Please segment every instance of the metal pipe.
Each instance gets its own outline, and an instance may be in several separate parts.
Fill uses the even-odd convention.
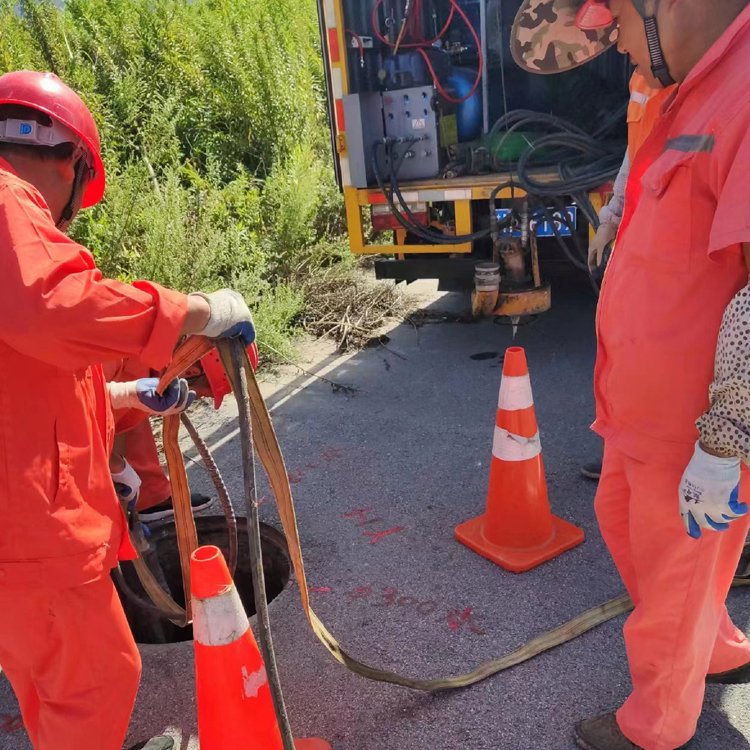
[[[488,55],[487,22],[487,0],[480,0],[480,36],[482,57],[484,61],[482,76],[482,96],[483,118],[483,134],[489,133],[489,98]]]
[[[274,648],[268,610],[262,552],[258,506],[256,490],[252,424],[247,382],[247,373],[243,365],[244,346],[238,338],[231,341],[231,359],[239,388],[238,404],[240,409],[238,418],[241,436],[245,502],[248,521],[247,531],[249,539],[252,577],[259,635],[260,647],[268,678],[271,695],[278,723],[284,750],[295,750],[293,737],[284,700]]]

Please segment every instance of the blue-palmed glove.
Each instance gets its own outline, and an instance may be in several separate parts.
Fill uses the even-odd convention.
[[[198,333],[207,337],[216,339],[231,338],[240,338],[247,347],[255,341],[255,330],[251,313],[243,298],[238,292],[228,289],[224,289],[208,294],[199,292],[194,293],[207,301],[210,309],[210,318],[204,329]]]
[[[708,454],[697,442],[694,454],[683,475],[679,488],[680,513],[687,532],[692,538],[701,538],[702,530],[725,531],[731,522],[747,514],[748,505],[739,501],[740,459],[719,457]]]
[[[141,480],[139,476],[128,462],[123,459],[124,463],[124,468],[118,472],[112,472],[111,475],[117,494],[120,500],[127,505],[128,509],[133,510],[135,506],[141,486]]]
[[[158,378],[143,378],[135,381],[123,382],[111,382],[107,385],[113,410],[128,409],[136,409],[160,416],[182,413],[192,404],[196,397],[195,392],[190,390],[187,380],[183,379],[174,379],[160,396],[157,391],[159,382]]]

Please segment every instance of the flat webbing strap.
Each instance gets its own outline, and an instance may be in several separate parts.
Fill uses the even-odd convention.
[[[186,627],[192,620],[191,603],[190,561],[192,554],[198,546],[197,532],[192,511],[190,490],[183,456],[179,444],[180,415],[170,415],[162,419],[162,443],[168,470],[175,521],[175,529],[180,561],[185,607],[180,606],[168,591],[164,589],[140,554],[141,544],[136,542],[135,546],[139,551],[139,557],[132,562],[141,584],[148,597],[163,616],[179,627]],[[170,365],[160,380],[158,389],[161,393],[169,383],[184,372],[214,347],[213,342],[203,337],[191,337],[178,349]]]
[[[502,657],[490,660],[467,673],[439,679],[416,679],[370,665],[351,656],[344,649],[311,608],[309,593],[290,483],[284,460],[271,419],[244,347],[238,341],[221,341],[217,347],[238,403],[240,420],[249,420],[253,430],[243,430],[243,434],[253,434],[254,446],[242,443],[242,451],[256,451],[267,475],[276,501],[297,581],[304,613],[315,635],[334,658],[352,672],[371,680],[427,692],[447,691],[468,687],[571,641],[596,627],[632,610],[633,606],[629,596],[621,596],[587,611],[573,619],[537,637]],[[179,349],[167,375],[174,377],[195,362],[202,354],[197,355],[189,364],[183,364],[198,352],[205,353],[206,339],[197,342],[193,339]],[[167,451],[167,439],[175,442],[168,450],[179,453],[175,434],[164,438]],[[735,579],[735,586],[750,587],[750,579]],[[190,509],[189,494],[186,507]],[[257,502],[255,498],[249,498],[249,502]]]

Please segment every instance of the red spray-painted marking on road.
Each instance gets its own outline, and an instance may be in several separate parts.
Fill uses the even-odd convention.
[[[340,458],[342,454],[342,450],[337,448],[329,447],[321,452],[320,456],[324,461],[329,462],[334,460]]]
[[[309,586],[308,588],[310,592],[315,593],[333,593],[333,588],[326,586]]]
[[[372,509],[371,507],[366,508],[356,509],[343,514],[342,517],[351,520],[355,520],[360,526],[368,522],[367,518]]]
[[[348,595],[352,601],[367,599],[372,599],[370,603],[372,607],[385,608],[394,606],[404,609],[411,610],[422,616],[428,616],[436,611],[438,604],[433,600],[420,600],[416,597],[403,595],[394,587],[383,587],[377,595],[372,585],[358,587]]]
[[[486,633],[476,621],[472,608],[467,608],[462,611],[458,609],[450,611],[447,616],[447,621],[449,629],[453,632],[458,632],[463,630],[465,625],[469,631],[477,635],[485,635]]]
[[[380,609],[395,607],[411,612],[422,618],[426,618],[438,612],[440,604],[436,600],[430,599],[423,600],[417,596],[405,595],[394,587],[383,587],[378,590],[371,585],[362,585],[349,592],[348,596],[351,601],[359,601],[366,600],[370,606]],[[486,631],[482,628],[479,622],[480,616],[475,613],[472,608],[468,607],[463,610],[456,608],[440,616],[442,621],[446,623],[449,630],[454,633],[465,632],[481,636],[486,635]]]
[[[309,471],[315,470],[321,468],[321,461],[310,461],[305,464],[303,468],[289,471],[289,478],[290,484],[297,484],[303,481]],[[323,462],[328,463],[339,458],[342,454],[342,450],[337,448],[327,447],[320,454],[320,458]]]
[[[354,521],[360,528],[377,523],[383,523],[382,519],[369,517],[372,511],[371,507],[352,510],[343,514],[343,518]],[[402,532],[407,529],[402,526],[396,526],[380,531],[363,530],[361,535],[370,539],[370,545],[377,544],[385,538],[394,534]]]
[[[399,527],[394,527],[380,532],[364,531],[363,535],[370,538],[370,544],[373,545],[378,543],[388,536],[405,531],[405,527]]]

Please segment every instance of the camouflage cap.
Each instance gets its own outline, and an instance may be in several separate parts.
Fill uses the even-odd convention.
[[[511,51],[514,59],[519,66],[534,74],[555,74],[581,66],[603,53],[617,42],[617,23],[598,30],[581,30],[576,23],[576,15],[586,0],[525,0],[516,15],[511,34]]]

